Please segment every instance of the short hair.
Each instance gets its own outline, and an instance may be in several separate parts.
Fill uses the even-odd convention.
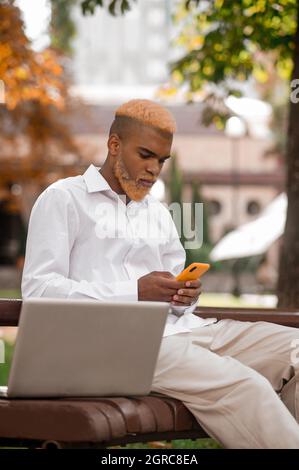
[[[163,132],[170,134],[174,134],[176,130],[176,123],[172,114],[165,108],[159,104],[153,101],[145,99],[134,99],[125,103],[118,107],[115,113],[115,119],[122,117],[129,118],[144,125],[153,127]]]

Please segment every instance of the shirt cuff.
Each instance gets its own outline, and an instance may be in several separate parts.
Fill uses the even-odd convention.
[[[181,316],[184,314],[188,314],[193,313],[194,309],[195,310],[198,303],[198,296],[195,301],[189,306],[179,306],[171,305],[170,303],[171,313],[172,313],[177,316]]]

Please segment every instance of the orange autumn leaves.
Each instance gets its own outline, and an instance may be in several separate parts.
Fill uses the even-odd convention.
[[[54,50],[48,49],[41,52],[36,52],[31,49],[31,44],[24,32],[24,25],[18,8],[12,4],[2,3],[0,6],[0,79],[3,82],[5,90],[5,105],[9,110],[13,110],[17,105],[30,100],[35,100],[44,105],[53,105],[58,108],[63,108],[65,103],[65,95],[66,91],[63,79],[63,70],[58,60],[58,55]]]
[[[77,102],[73,100],[69,92],[70,81],[63,67],[63,56],[53,48],[48,48],[41,52],[35,52],[30,41],[26,36],[20,10],[14,5],[12,0],[0,0],[0,167],[0,190],[12,182],[26,186],[27,182],[33,182],[42,187],[47,186],[48,174],[57,173],[57,179],[74,173],[75,167],[81,157],[81,149],[78,145],[72,130],[69,117],[75,113]],[[66,164],[65,155],[73,162]],[[1,96],[1,84],[4,89]]]

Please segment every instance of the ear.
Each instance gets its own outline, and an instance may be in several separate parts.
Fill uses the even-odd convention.
[[[110,155],[114,156],[118,156],[121,146],[121,142],[119,136],[116,134],[114,133],[110,135],[108,140],[107,145]]]

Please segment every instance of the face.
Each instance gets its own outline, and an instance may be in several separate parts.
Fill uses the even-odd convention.
[[[151,188],[159,176],[165,162],[170,157],[170,153],[172,141],[172,136],[163,135],[158,131],[152,128],[144,126],[138,126],[136,133],[133,133],[124,139],[119,139],[118,152],[114,155],[113,172],[123,191],[131,200],[140,201],[148,194]]]

